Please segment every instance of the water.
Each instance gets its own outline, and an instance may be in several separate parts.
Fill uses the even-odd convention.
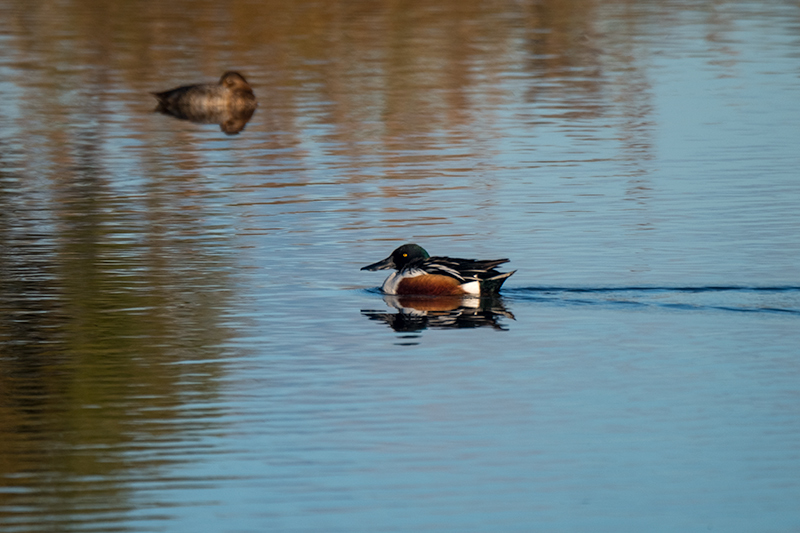
[[[131,2],[119,6],[81,0],[39,5],[0,0],[0,347],[0,521],[3,531],[792,531],[800,529],[800,375],[800,210],[800,137],[800,13],[793,3],[435,2]],[[418,242],[434,254],[482,258],[510,257],[513,274],[499,299],[469,305],[392,300],[376,290],[386,273],[359,271],[404,242]],[[229,68],[245,74],[261,104],[239,135],[155,113],[151,92],[216,79]]]

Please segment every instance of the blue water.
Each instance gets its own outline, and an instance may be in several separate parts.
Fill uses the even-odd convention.
[[[597,5],[589,2],[387,3],[378,1],[269,3],[139,2],[104,8],[78,0],[48,7],[0,0],[0,205],[0,529],[7,531],[261,532],[448,531],[800,531],[800,172],[800,11],[792,2],[711,4],[687,2]],[[470,302],[397,300],[379,293],[386,272],[360,271],[405,242],[418,242],[433,254],[484,259],[508,257],[514,270],[499,298]],[[150,92],[216,79],[229,68],[241,71],[252,84],[260,107],[238,135],[156,113]]]

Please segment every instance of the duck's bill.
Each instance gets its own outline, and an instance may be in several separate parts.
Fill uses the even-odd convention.
[[[396,268],[392,257],[391,256],[383,260],[361,268],[360,270],[373,271],[391,269]]]

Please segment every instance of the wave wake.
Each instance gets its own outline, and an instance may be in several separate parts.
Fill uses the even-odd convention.
[[[559,305],[587,305],[641,307],[658,307],[679,310],[710,310],[751,313],[773,313],[793,315],[800,315],[800,286],[758,286],[716,285],[714,286],[678,286],[674,287],[660,286],[598,287],[532,287],[508,288],[503,291],[503,296],[509,300],[535,301]]]

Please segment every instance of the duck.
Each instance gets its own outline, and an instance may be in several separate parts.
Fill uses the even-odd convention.
[[[246,80],[239,72],[229,71],[223,74],[217,84],[212,83],[183,86],[166,91],[152,93],[158,101],[157,110],[177,117],[191,120],[196,117],[204,118],[208,115],[225,110],[254,110],[257,105],[256,98],[251,87]]]
[[[507,259],[481,260],[454,258],[441,256],[432,256],[418,244],[409,243],[396,248],[387,258],[361,268],[362,271],[373,271],[395,269],[382,284],[381,290],[387,295],[422,296],[488,296],[497,294],[503,284],[516,270],[509,272],[500,272],[495,268],[510,261]]]

